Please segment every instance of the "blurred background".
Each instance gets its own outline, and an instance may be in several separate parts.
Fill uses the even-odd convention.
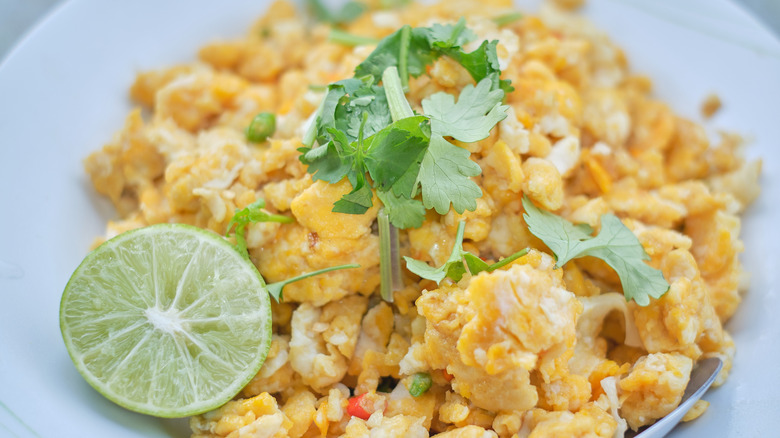
[[[65,0],[0,0],[0,61],[4,58],[19,39],[41,18]],[[743,5],[771,30],[780,40],[780,0],[731,0]],[[658,0],[643,0],[651,3]]]

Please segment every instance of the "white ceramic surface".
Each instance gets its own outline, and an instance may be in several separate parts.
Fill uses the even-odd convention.
[[[114,405],[92,390],[76,372],[62,344],[58,324],[59,297],[66,281],[113,213],[109,204],[94,194],[80,162],[91,151],[100,147],[119,129],[130,106],[126,92],[137,71],[193,59],[197,48],[212,39],[241,35],[266,4],[263,0],[192,0],[188,2],[141,0],[120,3],[97,0],[75,0],[62,5],[34,29],[0,65],[0,436],[85,437],[186,436],[186,423],[181,420],[162,420],[135,414]],[[780,299],[778,292],[780,210],[772,203],[780,199],[779,163],[780,131],[780,43],[738,7],[724,0],[649,1],[637,0],[590,0],[584,12],[625,48],[634,69],[655,78],[657,95],[682,114],[698,120],[698,105],[709,92],[717,91],[725,106],[707,125],[710,130],[725,129],[741,132],[753,140],[748,149],[749,157],[764,157],[763,194],[743,221],[743,236],[747,249],[743,259],[752,276],[752,287],[737,315],[726,326],[734,335],[739,352],[729,382],[704,396],[713,404],[702,418],[675,431],[675,437],[716,436],[777,436],[780,429],[780,377],[779,373]]]

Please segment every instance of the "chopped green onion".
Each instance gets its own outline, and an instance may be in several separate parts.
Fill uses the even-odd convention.
[[[411,382],[407,388],[410,394],[414,397],[419,397],[430,389],[432,385],[432,379],[429,373],[417,373],[412,376]]]
[[[376,45],[380,41],[374,38],[361,36],[352,34],[336,28],[330,30],[328,41],[347,46]]]
[[[505,14],[493,18],[492,21],[499,27],[505,26],[519,20],[523,18],[523,14],[519,12],[513,12]]]
[[[274,133],[276,126],[275,114],[267,112],[262,112],[255,116],[246,131],[247,141],[259,143],[264,141]]]

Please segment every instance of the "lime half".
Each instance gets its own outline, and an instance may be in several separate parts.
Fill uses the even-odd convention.
[[[241,390],[258,371],[266,357],[271,341],[271,307],[265,283],[255,267],[222,238],[213,233],[185,225],[159,224],[124,233],[104,243],[87,255],[68,282],[61,301],[60,324],[64,342],[76,367],[89,384],[112,401],[131,410],[160,417],[183,417],[208,411],[225,403]]]

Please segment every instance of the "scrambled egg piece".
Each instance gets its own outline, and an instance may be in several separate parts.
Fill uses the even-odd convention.
[[[316,390],[320,390],[341,380],[347,372],[349,359],[353,356],[358,337],[358,324],[366,308],[366,299],[359,296],[353,296],[330,303],[321,309],[305,302],[294,311],[291,322],[292,332],[290,343],[289,359],[292,367],[301,377],[303,382]]]
[[[484,273],[472,278],[465,289],[455,286],[445,287],[425,293],[417,302],[418,310],[428,320],[425,333],[426,357],[431,369],[445,369],[454,376],[452,383],[453,389],[479,407],[492,411],[529,409],[537,403],[538,396],[530,381],[530,372],[537,368],[541,353],[545,353],[542,364],[556,359],[547,352],[556,352],[574,342],[576,316],[582,309],[574,295],[562,288],[559,280],[547,271],[520,264],[507,270]]]
[[[279,409],[275,398],[265,392],[254,397],[230,402],[216,410],[190,418],[190,426],[193,431],[193,438],[282,438],[288,436],[287,432],[294,425]]]
[[[435,438],[494,438],[498,435],[491,430],[487,430],[478,426],[470,425],[434,435]]]
[[[634,365],[627,376],[617,384],[623,401],[620,410],[621,415],[632,429],[636,429],[668,414],[679,404],[691,373],[693,362],[690,358],[677,353],[654,353],[639,359]]]
[[[276,393],[281,392],[286,388],[292,384],[294,377],[294,372],[289,360],[289,336],[274,334],[272,337],[272,343],[265,361],[257,374],[245,387],[242,391],[242,396],[247,397],[251,397],[264,392]]]
[[[596,403],[590,403],[575,413],[564,411],[556,411],[550,412],[540,409],[535,409],[528,412],[523,421],[523,429],[517,435],[532,438],[577,437],[608,438],[613,437],[617,428],[617,421]]]
[[[391,417],[386,417],[379,411],[370,416],[368,420],[362,420],[356,417],[352,418],[347,426],[344,438],[372,437],[393,438],[426,438],[429,436],[428,431],[422,424],[423,419],[412,416],[402,415],[398,415]]]

